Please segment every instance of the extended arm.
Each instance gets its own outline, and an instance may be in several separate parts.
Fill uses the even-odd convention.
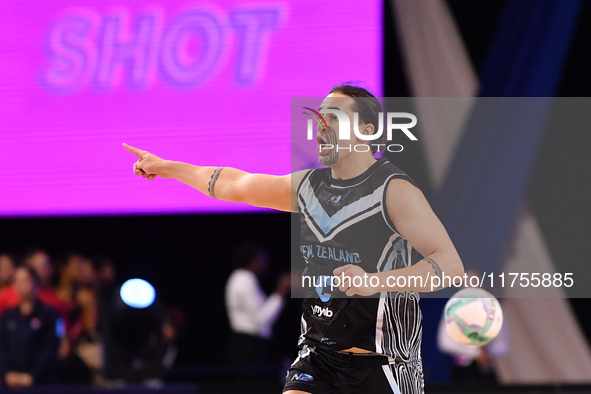
[[[283,211],[293,211],[298,209],[294,198],[296,186],[306,173],[304,172],[281,176],[276,176],[264,174],[252,174],[234,168],[224,167],[198,166],[181,162],[164,160],[148,152],[124,144],[125,148],[136,155],[138,160],[134,165],[134,173],[150,180],[159,175],[163,178],[173,178],[194,188],[206,195],[221,200],[246,203],[255,206],[275,209]]]

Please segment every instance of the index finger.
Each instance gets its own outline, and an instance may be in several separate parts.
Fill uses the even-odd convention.
[[[143,158],[142,157],[143,151],[140,150],[136,148],[123,143],[123,147],[127,150],[134,154],[139,159]]]

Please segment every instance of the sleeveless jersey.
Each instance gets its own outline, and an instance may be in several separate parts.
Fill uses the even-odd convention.
[[[347,297],[336,288],[331,292],[330,283],[319,280],[325,276],[330,277],[334,269],[349,264],[359,265],[365,272],[372,273],[393,270],[410,266],[415,258],[416,252],[403,236],[399,234],[388,215],[385,199],[388,183],[395,178],[402,178],[417,186],[408,175],[384,158],[378,160],[362,174],[352,179],[342,180],[332,179],[330,168],[309,171],[298,187],[297,193],[299,208],[301,250],[307,265],[302,277],[312,279],[312,286],[305,285],[307,294],[303,304],[302,327],[299,345],[307,345],[336,351],[356,347],[365,349],[389,356],[392,362],[413,364],[412,369],[422,375],[421,354],[422,316],[419,306],[419,297],[417,292],[382,292],[373,297]]]

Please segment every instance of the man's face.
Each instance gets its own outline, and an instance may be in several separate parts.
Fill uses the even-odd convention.
[[[35,282],[27,270],[23,268],[18,268],[15,273],[14,283],[15,289],[19,296],[21,300],[26,299],[34,298],[36,293],[36,287]]]
[[[351,154],[356,153],[352,147],[359,142],[353,134],[354,109],[356,106],[355,99],[341,93],[330,93],[323,101],[319,109],[335,109],[344,112],[348,117],[350,122],[351,140],[339,140],[339,123],[336,115],[329,113],[322,114],[325,121],[328,127],[327,131],[323,123],[317,127],[317,141],[319,145],[332,145],[332,148],[328,147],[323,147],[319,152],[319,162],[324,165],[330,166],[336,163],[339,159],[343,159]],[[364,124],[360,124],[358,129],[362,130]]]

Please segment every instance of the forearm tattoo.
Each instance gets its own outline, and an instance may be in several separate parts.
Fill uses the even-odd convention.
[[[435,275],[439,278],[439,282],[440,286],[437,288],[439,289],[443,288],[443,273],[440,267],[437,262],[432,259],[426,256],[425,260],[433,267],[435,271]]]
[[[219,167],[214,170],[214,171],[212,175],[208,184],[208,193],[210,197],[215,198],[215,185],[219,177],[221,172],[225,167]]]

